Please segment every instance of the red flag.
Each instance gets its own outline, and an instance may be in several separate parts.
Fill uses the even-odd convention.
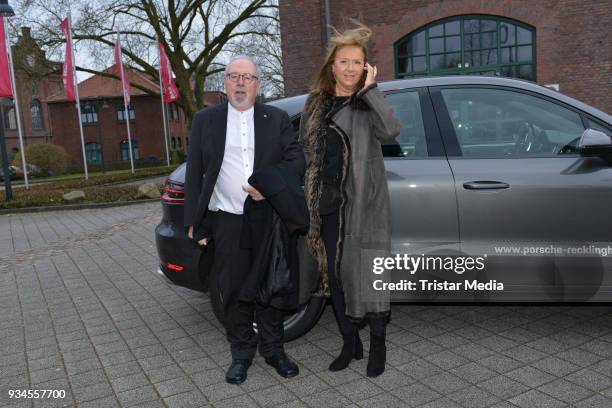
[[[72,56],[71,29],[68,17],[61,22],[60,27],[64,34],[66,41],[65,60],[63,66],[62,74],[63,82],[67,98],[72,101],[76,100],[75,92],[74,75],[74,69],[72,60]]]
[[[173,76],[172,68],[166,53],[162,44],[159,40],[158,45],[161,71],[163,91],[164,91],[163,100],[165,102],[171,102],[175,101],[179,99],[179,93],[176,84],[174,83]]]
[[[115,45],[114,54],[115,58],[115,62],[118,69],[120,78],[122,85],[123,94],[124,100],[124,104],[127,105],[130,103],[131,90],[130,87],[127,72],[124,71],[122,63],[121,52],[121,48],[120,41],[118,35]]]
[[[0,96],[2,97],[9,96],[13,95],[10,75],[8,55],[6,41],[6,36],[4,24],[4,18],[0,16]]]

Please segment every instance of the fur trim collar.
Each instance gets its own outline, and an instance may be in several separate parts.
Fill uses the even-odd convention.
[[[324,159],[326,148],[326,137],[327,127],[331,119],[334,96],[323,93],[311,94],[306,102],[305,109],[307,119],[302,143],[305,154],[308,159],[304,182],[305,195],[310,215],[310,224],[308,236],[308,246],[317,261],[319,271],[322,277],[322,286],[324,293],[328,292],[328,272],[327,257],[323,241],[321,237],[321,217],[319,213],[319,206],[322,190],[322,179],[325,164]],[[350,152],[350,144],[347,136],[340,131],[343,145],[342,153],[343,157],[341,189],[342,193],[342,203],[340,209],[340,234],[337,244],[335,266],[338,275],[342,253],[342,247],[344,223],[344,210],[346,198],[344,194],[344,187],[348,172]],[[354,94],[344,103],[343,107],[349,105],[352,109],[361,110],[370,109],[365,102],[361,100],[360,95]]]

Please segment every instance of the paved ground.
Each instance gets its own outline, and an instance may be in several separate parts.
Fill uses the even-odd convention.
[[[313,407],[357,406],[364,407],[555,407],[559,406],[612,407],[612,307],[395,306],[389,332],[388,369],[379,379],[365,378],[366,359],[352,363],[348,370],[331,374],[326,367],[341,346],[332,315],[328,309],[315,329],[303,338],[286,345],[287,351],[300,363],[301,375],[288,381],[279,377],[258,357],[249,372],[249,380],[239,387],[223,382],[229,355],[222,330],[212,314],[208,296],[166,285],[155,273],[157,263],[153,232],[161,214],[159,203],[151,203],[115,208],[6,216],[0,217],[0,406],[159,407],[247,407],[254,406]],[[67,397],[61,400],[9,401],[8,389],[64,389]]]

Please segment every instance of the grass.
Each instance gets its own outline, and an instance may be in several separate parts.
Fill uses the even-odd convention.
[[[139,200],[138,193],[138,185],[120,185],[131,180],[162,176],[170,174],[177,166],[169,166],[161,166],[137,169],[133,175],[130,170],[121,170],[91,173],[88,181],[84,180],[83,174],[74,174],[56,177],[49,177],[42,179],[33,179],[37,181],[45,180],[41,183],[33,182],[29,189],[21,188],[13,189],[13,200],[6,202],[4,192],[0,192],[0,209],[37,207],[44,206],[52,206],[68,204],[74,204],[74,202],[68,203],[62,199],[62,194],[75,190],[83,190],[86,196],[84,200],[77,203],[102,203],[119,202]],[[162,186],[158,184],[161,192]]]
[[[66,181],[67,180],[84,179],[84,173],[74,173],[76,174],[42,177],[29,177],[29,183],[32,184],[43,182]],[[160,166],[135,169],[135,172],[133,176],[134,179],[142,178],[144,176],[149,177],[152,171],[159,170],[160,175],[169,174],[177,167],[173,165],[169,166],[163,165],[165,166]],[[89,179],[111,175],[126,174],[131,174],[131,169],[124,169],[122,170],[114,170],[103,172],[88,172]],[[26,184],[22,178],[18,180],[12,180],[11,185],[21,185]],[[167,173],[163,172],[167,171]]]

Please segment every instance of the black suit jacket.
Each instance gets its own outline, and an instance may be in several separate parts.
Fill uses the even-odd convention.
[[[228,102],[204,109],[196,113],[192,124],[187,161],[185,183],[184,227],[194,226],[194,238],[197,232],[199,237],[208,236],[206,217],[209,202],[223,161],[226,136]],[[302,149],[286,112],[272,106],[254,103],[254,139],[255,143],[254,160],[254,171],[266,166],[282,163],[290,167],[302,179],[305,169],[305,160]]]

